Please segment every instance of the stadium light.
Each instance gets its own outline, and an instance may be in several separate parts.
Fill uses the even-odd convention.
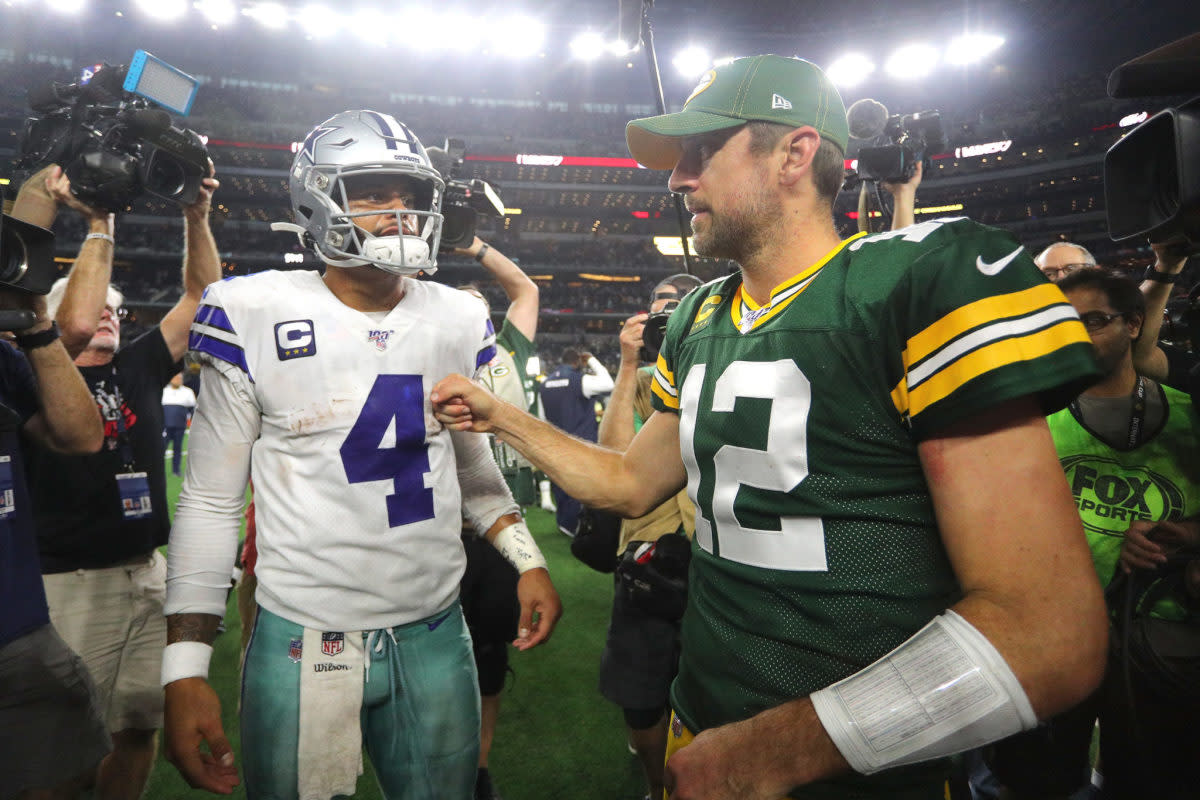
[[[855,87],[865,81],[875,69],[875,65],[869,58],[859,53],[848,53],[835,60],[826,71],[826,75],[835,85],[845,88]]]
[[[288,18],[287,8],[276,2],[264,2],[243,8],[242,14],[252,19],[268,29],[273,30],[280,30],[287,26]]]
[[[897,79],[906,80],[921,78],[931,74],[938,62],[939,56],[938,52],[934,47],[924,44],[912,44],[897,49],[889,58],[885,67],[888,74]]]
[[[84,8],[86,0],[48,0],[47,5],[54,12],[62,14],[77,14],[82,12]]]
[[[187,12],[187,0],[135,0],[139,11],[152,19],[165,22],[181,18]]]
[[[232,0],[201,0],[195,3],[195,7],[212,25],[226,25],[231,23],[236,19],[237,11]]]
[[[587,31],[578,35],[568,44],[572,57],[585,61],[592,61],[610,51],[610,44],[597,32]]]
[[[325,38],[338,32],[342,23],[342,16],[324,5],[312,4],[304,7],[300,12],[297,19],[306,34],[314,38]]]
[[[680,74],[690,78],[698,77],[711,66],[712,60],[707,50],[699,46],[693,45],[687,47],[676,55],[672,62]]]
[[[713,67],[719,67],[727,65],[733,62],[738,57],[734,56],[727,56],[718,58],[713,61]]]
[[[994,52],[1005,43],[1005,39],[999,35],[977,34],[963,34],[953,38],[946,47],[945,58],[947,63],[958,66],[964,66],[981,61]]]
[[[505,43],[503,48],[496,48],[500,54],[516,58],[532,57],[540,52],[545,40],[546,33],[545,24],[534,18],[523,16],[515,16],[501,21],[495,27],[494,40]]]

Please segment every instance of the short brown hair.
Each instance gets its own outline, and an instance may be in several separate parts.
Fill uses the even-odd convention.
[[[813,183],[819,197],[832,206],[844,182],[845,176],[844,155],[841,149],[828,139],[823,138],[812,162]],[[795,128],[785,124],[755,120],[747,123],[751,138],[749,147],[752,154],[761,155],[774,147],[781,137]]]

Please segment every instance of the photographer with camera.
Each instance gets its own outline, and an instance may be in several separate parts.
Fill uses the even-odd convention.
[[[1146,303],[1146,315],[1141,338],[1133,346],[1133,359],[1139,373],[1179,390],[1189,392],[1196,400],[1200,394],[1200,354],[1188,352],[1178,347],[1159,343],[1159,336],[1167,303],[1188,261],[1188,251],[1184,243],[1151,243],[1156,259],[1147,269],[1140,287]]]
[[[94,683],[81,659],[61,638],[50,621],[38,557],[34,518],[20,436],[61,453],[82,454],[97,451],[103,440],[102,426],[89,391],[59,339],[58,331],[46,310],[45,297],[0,280],[0,316],[20,311],[33,318],[33,324],[14,331],[19,351],[6,342],[0,342],[0,687],[0,728],[7,732],[0,750],[0,772],[4,777],[3,798],[74,797],[90,779],[97,764],[112,747],[98,707]],[[0,265],[21,262],[30,270],[51,274],[55,266],[47,249],[43,264],[10,250],[25,244],[20,237],[40,232],[21,226],[21,220],[4,215],[0,251]]]
[[[104,422],[104,444],[97,455],[65,455],[33,442],[26,451],[44,580],[52,622],[95,677],[106,722],[113,737],[113,751],[100,766],[96,778],[97,797],[136,800],[143,791],[154,762],[157,731],[163,723],[163,699],[159,675],[167,628],[163,616],[165,561],[157,549],[166,543],[169,530],[164,454],[162,393],[187,349],[189,328],[206,285],[220,279],[220,259],[209,225],[212,195],[218,186],[211,163],[196,200],[181,208],[184,217],[183,294],[158,325],[128,344],[121,345],[122,294],[110,284],[114,244],[109,213],[75,195],[70,180],[57,166],[48,169],[43,185],[29,188],[84,217],[90,229],[69,276],[56,282],[46,300],[63,333],[63,343],[88,386]]]
[[[670,536],[677,551],[687,552],[695,527],[695,508],[683,489],[643,517],[621,521],[614,581],[613,606],[600,666],[599,688],[602,695],[622,709],[628,739],[641,764],[650,798],[662,798],[670,687],[678,669],[680,622],[678,612],[686,603],[686,580],[668,579],[658,574],[658,545]],[[676,274],[655,285],[648,314],[639,313],[626,320],[620,333],[621,361],[607,409],[598,429],[598,445],[624,452],[653,410],[651,390],[654,368],[640,364],[655,361],[668,315],[702,282],[689,274]],[[652,344],[644,340],[644,331],[651,322],[658,328]],[[671,594],[665,599],[658,592]]]

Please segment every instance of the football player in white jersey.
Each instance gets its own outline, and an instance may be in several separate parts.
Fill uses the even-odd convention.
[[[536,547],[482,436],[448,432],[433,418],[428,393],[441,377],[486,366],[494,354],[494,331],[481,304],[462,292],[407,276],[434,272],[441,229],[441,180],[416,137],[395,118],[369,110],[338,114],[312,130],[295,158],[289,179],[295,222],[274,227],[294,232],[328,264],[324,273],[268,271],[210,285],[193,324],[190,346],[203,365],[202,387],[192,428],[189,465],[171,536],[166,609],[169,631],[163,666],[168,756],[192,786],[226,794],[238,783],[237,767],[220,723],[219,701],[206,680],[211,643],[224,609],[247,478],[253,476],[257,514],[257,619],[245,658],[242,694],[242,765],[248,798],[319,798],[354,794],[364,744],[387,798],[467,798],[474,785],[479,744],[479,701],[471,645],[457,597],[465,560],[460,534],[461,511],[518,570],[521,611],[517,648],[526,650],[548,639],[562,608]]]

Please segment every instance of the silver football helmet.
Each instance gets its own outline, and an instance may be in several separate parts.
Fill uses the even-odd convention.
[[[272,228],[296,232],[304,246],[311,246],[328,265],[335,267],[373,266],[398,275],[433,274],[444,221],[441,209],[444,182],[431,164],[423,145],[404,124],[389,115],[367,110],[341,112],[315,127],[307,136],[295,156],[288,179],[295,223],[274,223]],[[378,179],[392,175],[414,199],[409,208],[351,212],[347,185],[363,179]],[[395,214],[394,234],[377,235],[355,224],[356,218],[377,216]]]

